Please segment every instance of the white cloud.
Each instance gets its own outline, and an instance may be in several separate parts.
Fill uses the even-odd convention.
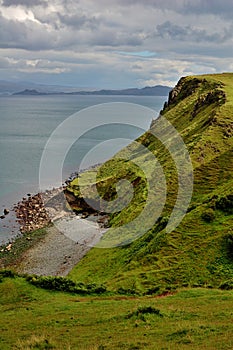
[[[5,78],[8,74],[9,79],[18,72],[25,79],[38,79],[37,73],[41,73],[40,79],[51,79],[51,74],[59,78],[61,83],[69,84],[76,81],[81,85],[87,85],[117,88],[128,86],[158,84],[174,84],[181,75],[194,74],[209,72],[226,71],[233,68],[230,62],[232,55],[233,28],[230,14],[233,14],[231,1],[217,1],[199,0],[195,2],[190,0],[149,0],[144,2],[137,0],[78,0],[56,0],[52,2],[41,0],[0,0],[0,42],[1,54],[0,67],[5,66]]]

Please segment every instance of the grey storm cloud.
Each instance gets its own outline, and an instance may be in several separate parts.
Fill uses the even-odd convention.
[[[14,19],[7,19],[0,14],[0,48],[12,48],[30,50],[35,51],[55,49],[57,50],[70,49],[74,49],[78,47],[85,46],[93,47],[94,46],[114,47],[123,46],[139,46],[144,43],[139,34],[126,33],[123,31],[117,31],[106,28],[94,30],[87,17],[78,16],[68,17],[62,16],[61,19],[63,24],[69,22],[71,28],[57,26],[51,27],[48,31],[46,23],[39,23],[29,20],[21,21]]]
[[[221,31],[209,33],[204,29],[198,29],[191,26],[182,26],[174,24],[169,21],[165,22],[156,26],[156,30],[155,34],[160,37],[165,38],[169,37],[170,39],[177,40],[184,40],[200,42],[211,42],[216,43],[223,42],[231,38],[233,33],[232,30],[232,26],[228,29],[224,28],[222,32]]]
[[[211,14],[228,18],[232,18],[233,11],[233,7],[232,0],[221,0],[223,1],[215,0],[198,0],[194,1],[188,0],[190,1],[184,2],[184,7],[181,7],[181,12],[191,13],[200,14],[198,15],[205,14]]]
[[[94,77],[108,81],[111,86],[117,81],[130,79],[126,85],[131,85],[139,81],[146,84],[159,83],[169,83],[177,79],[184,74],[194,74],[224,70],[232,70],[233,24],[232,25],[233,9],[232,0],[145,0],[28,0],[0,0],[0,45],[2,73],[7,72],[17,75],[18,71],[25,73],[25,80],[28,72],[43,72],[40,74],[64,74],[66,78],[70,73],[71,81],[76,76],[87,77],[80,83],[86,85],[86,81],[92,81]]]
[[[27,7],[30,7],[42,5],[46,5],[47,1],[41,0],[3,0],[2,5],[6,7],[15,6],[19,6],[19,5]]]
[[[172,0],[174,1],[168,0],[148,0],[143,2],[143,6],[156,8],[163,10],[170,10],[178,13],[189,14],[196,14],[200,15],[207,14],[211,14],[228,18],[232,18],[233,11],[233,7],[232,0],[221,0],[223,1],[215,0]],[[119,4],[123,6],[129,6],[142,5],[142,0],[110,0],[110,3]],[[109,2],[105,0],[99,0],[105,3]]]
[[[138,35],[134,34],[128,35],[125,33],[118,33],[111,31],[104,31],[92,37],[91,43],[94,45],[103,46],[115,47],[124,46],[130,46],[134,47],[137,46],[141,46],[143,43],[143,41]]]
[[[148,7],[156,8],[160,10],[170,10],[178,13],[187,14],[196,14],[200,15],[207,14],[212,14],[218,16],[224,17],[229,19],[232,18],[233,13],[233,9],[232,0],[221,0],[223,1],[215,0],[172,0],[149,0],[145,1],[137,0],[97,0],[99,1],[93,2],[94,8],[100,9],[107,6],[111,9],[112,8],[123,7],[131,6]],[[48,6],[50,2],[47,0],[2,0],[2,5],[6,7],[22,5],[28,8],[41,5],[44,6]],[[55,7],[58,3],[60,5],[67,11],[71,10],[76,7],[80,5],[85,4],[85,1],[67,0],[54,0],[53,3]]]
[[[1,15],[0,16],[0,46],[3,48],[13,47],[17,48],[20,41],[21,42],[26,36],[27,32],[26,25],[17,21],[7,19]]]
[[[24,21],[24,22],[3,17],[0,12],[0,48],[9,48],[37,50],[44,50],[54,48],[55,38],[51,33],[47,33],[47,35],[42,35],[43,32],[40,24],[30,21]]]
[[[61,23],[68,26],[75,28],[88,27],[92,29],[96,29],[98,26],[98,25],[100,22],[95,16],[89,17],[83,14],[76,14],[72,15],[68,14],[57,13],[58,18],[59,18]]]

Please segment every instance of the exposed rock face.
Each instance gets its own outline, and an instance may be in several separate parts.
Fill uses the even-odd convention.
[[[181,78],[176,86],[171,91],[169,94],[168,102],[168,106],[172,104],[177,102],[177,101],[185,98],[189,96],[193,93],[195,92],[195,91],[198,87],[203,81],[203,80],[196,78],[192,79],[191,81],[187,81],[185,78]]]
[[[199,78],[193,78],[189,80],[183,77],[179,81],[175,87],[171,90],[169,94],[168,101],[164,103],[163,110],[159,113],[163,114],[171,107],[180,101],[186,98],[191,95],[199,88],[203,88],[203,95],[200,96],[200,99],[196,108],[201,108],[199,107],[204,105],[202,104],[209,105],[216,102],[222,104],[226,101],[226,97],[224,91],[217,89],[222,87],[221,83],[217,83],[209,82],[205,79]],[[212,91],[205,94],[204,92],[207,88],[209,91],[211,87]]]
[[[64,194],[68,203],[72,210],[73,210],[76,212],[83,212],[83,211],[89,214],[92,214],[96,212],[96,210],[100,209],[98,203],[98,202],[93,200],[93,202],[92,204],[90,199],[88,199],[89,205],[85,199],[85,198],[80,197],[75,197],[70,191],[66,190],[65,189]],[[97,209],[92,209],[95,208]]]
[[[198,99],[193,108],[193,109],[190,120],[191,120],[199,113],[201,109],[215,103],[219,106],[225,103],[226,101],[226,95],[224,91],[217,89],[216,89],[209,92],[206,94],[202,94]]]

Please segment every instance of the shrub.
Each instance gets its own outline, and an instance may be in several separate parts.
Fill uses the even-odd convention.
[[[14,278],[16,274],[12,271],[10,270],[5,269],[0,271],[0,276],[4,278],[5,277],[7,277]]]
[[[231,194],[228,195],[224,197],[222,197],[216,201],[216,208],[228,213],[232,213],[233,211],[233,195]]]
[[[31,284],[38,286],[45,289],[63,291],[67,291],[69,292],[74,290],[75,284],[74,282],[68,279],[62,277],[42,276],[28,276],[27,279]]]
[[[232,260],[233,258],[233,234],[230,233],[228,234],[224,237],[225,244],[224,245],[226,248],[228,258]]]
[[[131,313],[126,316],[126,318],[130,318],[134,316],[141,316],[147,314],[151,314],[156,315],[162,317],[163,317],[163,315],[160,311],[160,310],[150,306],[146,306],[142,307],[139,307],[138,309]]]
[[[83,282],[76,283],[73,281],[67,278],[54,276],[40,276],[30,275],[26,277],[27,281],[36,286],[44,289],[68,292],[84,295],[85,294],[101,294],[105,292],[106,292],[106,287],[101,285],[91,284],[87,284],[86,286]]]
[[[233,288],[233,279],[229,279],[231,280],[228,280],[220,284],[219,289],[226,290],[232,290]]]
[[[169,222],[169,216],[163,216],[159,217],[158,221],[159,227],[161,230],[165,228],[166,227],[168,222]]]
[[[212,222],[215,218],[215,213],[213,209],[209,208],[207,209],[202,213],[201,217],[204,221],[208,222]]]
[[[136,295],[137,293],[135,289],[133,288],[128,287],[130,288],[119,287],[121,288],[118,288],[117,293],[121,295]]]
[[[145,295],[149,295],[158,294],[160,292],[161,288],[160,284],[159,286],[158,284],[157,286],[150,288],[143,294]]]

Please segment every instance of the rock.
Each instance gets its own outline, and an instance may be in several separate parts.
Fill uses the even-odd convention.
[[[5,217],[6,216],[2,215],[1,214],[0,219],[4,219]]]
[[[4,209],[4,215],[5,215],[9,214],[9,210],[8,209]]]
[[[76,201],[76,197],[71,193],[67,191],[66,193],[65,191],[65,196],[67,201],[70,203],[72,203]]]
[[[7,247],[6,245],[6,250],[9,251],[10,251],[12,247],[12,243],[10,243]]]

